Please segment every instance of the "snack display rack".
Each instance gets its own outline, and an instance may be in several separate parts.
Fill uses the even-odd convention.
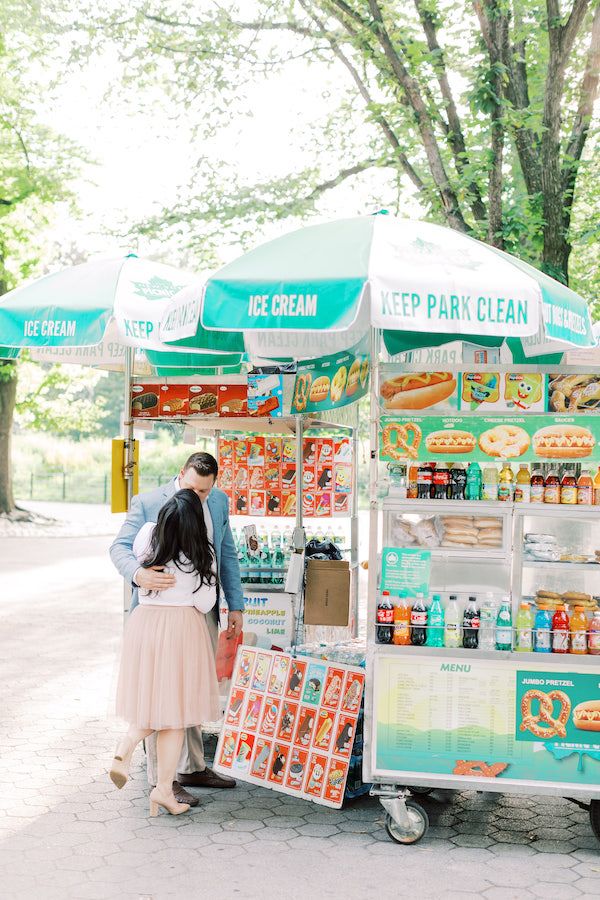
[[[563,796],[589,808],[593,830],[600,838],[600,728],[576,729],[574,708],[600,700],[600,656],[425,646],[399,646],[377,643],[376,613],[384,576],[384,548],[429,550],[429,591],[442,595],[456,594],[462,604],[469,596],[491,593],[511,598],[514,624],[520,600],[530,600],[541,587],[557,594],[569,591],[600,595],[600,566],[592,560],[578,563],[577,545],[600,547],[600,507],[456,499],[409,499],[388,481],[380,459],[382,433],[392,414],[382,411],[381,384],[395,374],[425,371],[421,363],[381,361],[381,333],[372,331],[370,518],[369,580],[363,781],[373,783],[372,794],[379,798],[387,813],[386,827],[393,840],[406,844],[417,842],[428,830],[427,813],[411,794],[428,793],[436,788]],[[531,559],[524,549],[524,535],[537,532],[556,535],[557,543],[566,546],[568,559],[544,562]],[[465,372],[573,373],[578,369],[527,365],[518,368],[497,362],[493,364],[440,366],[458,377]],[[475,433],[476,438],[459,452],[436,458],[466,461],[480,450],[481,415],[467,413],[444,426]],[[459,524],[469,519],[469,546],[456,546]],[[408,429],[406,462],[416,459],[418,443]],[[594,431],[600,418],[580,415],[576,421]],[[592,451],[580,454],[597,465],[599,449],[597,441]],[[494,532],[494,540],[481,541],[478,525]],[[453,540],[445,540],[444,521],[453,523]],[[401,417],[429,415],[427,409],[397,414]],[[540,409],[535,409],[536,429],[545,425]],[[600,371],[582,361],[578,371]]]

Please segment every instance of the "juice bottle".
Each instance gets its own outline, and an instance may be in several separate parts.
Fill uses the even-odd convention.
[[[504,597],[496,620],[496,650],[508,651],[512,650],[512,613],[509,599]]]
[[[560,500],[561,504],[577,504],[578,491],[577,490],[577,481],[572,470],[567,470],[563,475],[561,482],[560,495]]]
[[[432,647],[444,647],[444,622],[445,624],[444,612],[439,595],[433,595],[432,601],[429,610],[429,617],[426,641],[426,645]]]
[[[569,618],[566,611],[565,606],[560,606],[555,610],[552,620],[552,652],[564,654],[568,653],[569,647]]]
[[[549,611],[549,607],[545,605],[540,605],[537,610],[535,618],[534,629],[534,652],[551,653],[551,644],[552,618]]]
[[[561,486],[558,476],[555,472],[551,472],[546,476],[544,491],[544,503],[560,503]]]
[[[593,482],[593,505],[600,505],[600,466],[595,476]]]
[[[531,481],[528,464],[520,464],[519,470],[516,477],[514,497],[514,502],[530,503],[531,499]]]
[[[506,502],[510,502],[513,500],[514,486],[514,474],[509,463],[504,463],[499,475],[498,500]]]
[[[570,620],[570,653],[582,655],[588,653],[587,630],[587,619],[584,607],[576,606]]]
[[[544,502],[544,477],[542,473],[539,469],[535,469],[532,473],[531,480],[531,503]]]
[[[589,629],[588,648],[590,655],[600,655],[600,610],[596,610],[593,614]]]
[[[393,620],[394,624],[393,631],[393,644],[399,646],[406,646],[411,644],[410,635],[410,623],[411,611],[404,592],[399,599],[399,603],[394,607]]]
[[[589,470],[582,470],[577,483],[577,503],[583,505],[591,505],[593,498],[593,482]]]
[[[533,648],[533,614],[530,606],[527,601],[521,601],[516,620],[516,639],[515,650],[523,652],[531,652]]]
[[[482,491],[482,499],[485,501],[498,501],[498,472],[495,466],[483,468],[482,476],[483,480]]]
[[[450,595],[448,604],[445,613],[444,642],[444,646],[450,648],[457,648],[460,644],[460,612],[456,595]]]
[[[415,464],[408,467],[407,494],[407,499],[417,499],[418,494],[417,481],[417,476],[418,468]]]
[[[475,462],[471,462],[468,467],[466,480],[465,495],[465,499],[470,500],[480,500],[481,496],[482,482],[482,474],[479,464]]]

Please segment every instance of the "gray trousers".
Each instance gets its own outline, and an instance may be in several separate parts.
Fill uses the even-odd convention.
[[[186,774],[203,771],[206,767],[201,726],[195,726],[185,730],[182,750],[177,769],[177,773]],[[157,762],[156,731],[145,740],[148,783],[154,787],[157,783]],[[215,654],[216,653],[218,634],[218,628],[216,617],[212,614],[207,614],[206,621]]]

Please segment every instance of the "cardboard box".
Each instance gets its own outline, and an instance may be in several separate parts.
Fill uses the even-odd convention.
[[[304,620],[307,625],[320,625],[347,626],[349,622],[350,606],[350,578],[349,563],[345,561],[313,560],[309,559],[307,563]]]

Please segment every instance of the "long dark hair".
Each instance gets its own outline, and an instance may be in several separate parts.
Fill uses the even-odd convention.
[[[194,593],[204,584],[210,586],[216,584],[216,577],[213,571],[215,556],[214,548],[208,538],[202,502],[193,490],[183,489],[176,493],[160,510],[155,528],[153,532],[147,557],[142,564],[143,567],[163,566],[172,561],[181,571],[189,571],[189,562],[201,580]]]

